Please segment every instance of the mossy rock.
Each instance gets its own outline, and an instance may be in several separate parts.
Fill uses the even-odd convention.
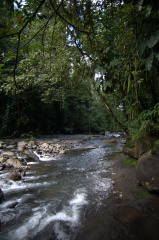
[[[123,152],[129,156],[129,157],[138,159],[139,157],[150,150],[154,148],[156,140],[157,140],[156,137],[144,135],[143,136],[135,140],[136,141],[130,140],[128,141],[123,148]],[[159,149],[158,152],[159,154]]]

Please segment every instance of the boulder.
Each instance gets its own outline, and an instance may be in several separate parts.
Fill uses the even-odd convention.
[[[129,156],[131,158],[136,158],[134,155],[134,148],[129,147],[125,145],[122,150],[122,152]]]
[[[21,180],[21,175],[18,171],[14,171],[10,173],[10,178],[9,176],[10,180],[17,181]]]
[[[8,149],[15,149],[17,147],[14,145],[9,145],[5,147]]]
[[[23,141],[19,141],[21,142],[18,142],[17,146],[17,150],[20,151],[22,151],[26,148],[27,142]]]
[[[28,160],[29,159],[33,159],[31,160],[39,161],[39,157],[33,152],[28,150],[25,150],[23,155],[22,153],[21,156],[21,157],[25,159],[26,159],[27,162]]]
[[[152,151],[149,151],[141,156],[138,160],[138,162],[136,168],[136,176],[139,184],[145,187],[148,191],[153,192],[158,192],[159,194],[159,175],[158,171],[159,167],[159,155],[152,155]]]
[[[27,147],[30,148],[35,149],[36,147],[35,141],[29,141]]]
[[[153,148],[155,143],[155,138],[154,138],[150,136],[146,136],[147,135],[140,137],[141,138],[134,140],[136,141],[131,140],[127,141],[122,151],[127,155],[132,158],[134,158],[138,159],[139,157]]]
[[[1,189],[0,187],[0,202],[1,204],[4,199],[4,195],[2,190]]]
[[[10,151],[7,151],[2,153],[3,158],[6,157],[7,158],[15,156],[15,153]]]
[[[5,164],[7,165],[11,165],[16,168],[20,168],[22,166],[22,162],[17,159],[11,158],[10,158],[6,160]]]

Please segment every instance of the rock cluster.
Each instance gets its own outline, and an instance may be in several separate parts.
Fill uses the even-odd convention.
[[[64,140],[62,141],[58,139],[52,139],[50,140],[46,139],[44,140],[38,139],[29,141],[19,140],[13,140],[8,142],[6,141],[1,141],[0,144],[0,170],[6,169],[10,169],[15,168],[21,170],[25,170],[27,167],[27,162],[30,161],[39,161],[39,156],[43,154],[50,154],[50,157],[54,157],[59,154],[64,154],[71,148],[77,145],[79,145],[79,141],[75,140]]]
[[[80,145],[80,141],[74,140],[68,140],[50,139],[52,140],[44,139],[39,139],[28,141],[16,139],[17,140],[8,140],[0,141],[0,171],[5,170],[9,170],[10,174],[9,175],[9,179],[13,181],[18,181],[22,179],[25,174],[28,167],[27,165],[29,161],[39,161],[39,157],[44,154],[48,154],[51,156],[49,157],[54,157],[59,154],[65,154],[67,150],[77,145],[79,146]],[[3,191],[0,188],[0,203],[3,201],[4,197]]]

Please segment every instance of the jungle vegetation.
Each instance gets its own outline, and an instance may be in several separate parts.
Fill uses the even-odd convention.
[[[20,136],[26,134],[47,134],[62,133],[66,134],[83,133],[97,133],[103,131],[123,131],[135,138],[144,134],[159,135],[159,2],[144,0],[129,1],[105,0],[43,0],[39,1],[25,0],[1,0],[0,5],[0,111],[0,136]]]

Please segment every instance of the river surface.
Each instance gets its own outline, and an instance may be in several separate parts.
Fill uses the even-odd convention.
[[[0,240],[18,240],[41,239],[48,240],[52,239],[65,240],[72,240],[76,238],[85,219],[85,213],[90,206],[94,206],[94,209],[98,209],[108,197],[112,189],[112,182],[111,177],[113,173],[113,169],[114,161],[124,156],[119,152],[123,146],[123,139],[117,139],[117,143],[110,144],[102,141],[103,137],[95,137],[82,141],[79,146],[70,150],[65,154],[60,155],[55,158],[44,158],[40,161],[28,163],[29,169],[21,181],[15,182],[8,180],[8,172],[0,171],[0,184],[6,198],[0,206],[1,229],[0,236]]]

